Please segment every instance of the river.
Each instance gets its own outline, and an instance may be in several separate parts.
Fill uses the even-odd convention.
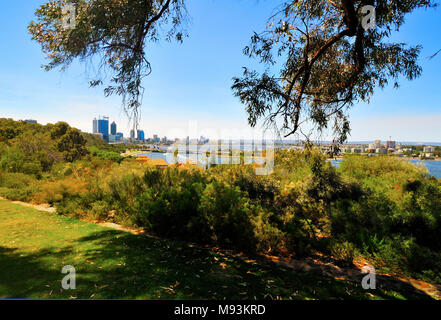
[[[410,160],[411,163],[416,164],[422,162],[427,168],[430,174],[438,179],[441,179],[441,161],[429,160]],[[342,160],[333,160],[331,161],[333,165],[338,166],[341,161],[344,161]]]
[[[410,160],[411,163],[416,164],[420,162],[423,162],[424,164],[427,168],[430,174],[437,178],[437,179],[441,179],[441,161],[433,161],[427,160],[421,161],[417,160]],[[148,153],[141,154],[147,156],[150,158],[157,159],[163,159],[168,162],[170,163],[169,159],[167,159],[167,155],[168,154],[164,153],[146,152]],[[342,160],[333,160],[331,161],[333,165],[338,166],[339,164]],[[183,156],[179,155],[178,157],[178,161],[185,162],[186,158]],[[205,157],[201,156],[202,155],[197,155],[197,158],[202,158],[200,162],[205,162]]]

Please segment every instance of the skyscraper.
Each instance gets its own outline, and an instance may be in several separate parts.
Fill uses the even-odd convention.
[[[93,121],[93,133],[96,134],[102,134],[104,140],[108,141],[109,137],[109,118],[107,117],[103,117],[98,119],[95,118]]]
[[[137,133],[137,139],[144,142],[145,140],[145,135],[143,130],[138,130]]]
[[[111,126],[110,124],[111,131],[111,135],[117,135],[117,126],[115,122],[112,122]]]
[[[98,120],[95,118],[93,121],[93,133],[96,134],[98,133]]]

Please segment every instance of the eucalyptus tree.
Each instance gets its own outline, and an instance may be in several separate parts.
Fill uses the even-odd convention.
[[[151,73],[152,67],[146,56],[147,44],[161,39],[182,41],[186,34],[184,26],[186,19],[186,12],[184,0],[53,0],[44,4],[36,10],[36,21],[31,22],[28,29],[33,39],[39,42],[49,61],[44,69],[49,70],[56,68],[66,69],[76,59],[83,61],[89,61],[94,65],[98,64],[97,71],[90,82],[91,86],[105,85],[105,96],[116,95],[121,96],[123,105],[128,114],[132,116],[136,127],[143,92],[142,79]]]
[[[400,76],[413,80],[422,73],[417,61],[422,47],[389,42],[392,31],[399,31],[406,15],[417,9],[435,6],[435,0],[281,0],[279,10],[269,20],[267,30],[252,37],[251,44],[243,50],[248,56],[257,58],[267,68],[261,73],[246,69],[241,77],[234,78],[233,91],[245,105],[251,127],[263,118],[269,124],[281,123],[281,130],[288,136],[298,132],[305,123],[310,122],[320,131],[332,127],[337,142],[343,142],[350,131],[348,112],[351,106],[358,101],[368,101],[377,87],[382,88],[392,81],[396,87]],[[105,85],[105,95],[121,95],[124,109],[137,120],[144,89],[142,85],[143,78],[151,73],[152,67],[146,56],[148,45],[161,39],[182,41],[187,35],[185,28],[187,17],[185,0],[51,0],[36,10],[36,20],[28,26],[33,39],[39,42],[49,61],[45,68],[51,70],[58,67],[64,70],[76,59],[98,63],[97,74],[90,82],[91,86]],[[375,28],[365,28],[366,6],[375,8]],[[67,16],[74,18],[74,28],[65,25]],[[68,14],[65,9],[69,5],[74,5],[75,15]]]
[[[286,137],[299,132],[306,123],[320,132],[331,130],[337,144],[345,141],[350,131],[348,111],[357,101],[368,101],[376,88],[382,88],[392,82],[395,87],[399,86],[399,78],[403,77],[411,80],[419,76],[422,70],[417,61],[421,50],[420,46],[409,46],[404,43],[394,43],[390,41],[392,33],[399,30],[405,20],[405,16],[418,8],[428,8],[436,5],[434,1],[426,0],[292,0],[284,2],[276,13],[269,19],[266,30],[261,33],[255,33],[249,46],[244,49],[244,54],[256,59],[265,66],[262,72],[245,69],[242,76],[234,78],[233,91],[246,107],[250,125],[254,127],[259,120],[263,120],[268,125],[275,124]]]

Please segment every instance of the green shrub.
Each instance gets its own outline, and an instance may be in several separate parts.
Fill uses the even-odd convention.
[[[207,226],[198,214],[197,208],[198,202],[198,192],[194,189],[198,186],[183,188],[179,186],[170,186],[168,190],[157,193],[151,188],[147,189],[141,196],[137,198],[138,211],[135,217],[135,223],[147,228],[156,234],[161,236],[203,243],[209,240]]]
[[[31,202],[32,200],[33,194],[36,192],[35,187],[31,186],[22,188],[18,189],[15,189],[3,187],[0,187],[0,196],[1,196],[7,199],[16,201]]]
[[[8,147],[6,148],[5,148],[0,157],[0,169],[1,169],[8,172],[22,172],[23,165],[25,164],[26,160],[25,155],[19,148],[15,147]]]
[[[99,200],[99,201],[94,202],[91,204],[90,215],[92,219],[99,220],[104,220],[109,217],[108,216],[111,209],[109,203],[103,200]]]
[[[131,215],[136,214],[137,211],[135,199],[145,190],[145,186],[143,182],[141,177],[135,174],[131,173],[125,175],[121,177],[112,177],[108,183],[109,195],[117,208],[119,212],[123,212]]]
[[[13,189],[17,189],[24,188],[30,185],[35,182],[35,178],[31,176],[27,175],[23,173],[17,173],[3,172],[5,173],[0,173],[0,186]]]
[[[339,260],[342,260],[352,264],[354,258],[358,256],[358,250],[354,245],[353,243],[346,241],[333,241],[330,245],[330,254],[335,258]]]
[[[21,172],[25,173],[23,174],[33,175],[38,178],[41,178],[43,169],[41,163],[37,162],[25,162],[22,167]]]
[[[87,211],[87,210],[83,209],[86,207],[82,198],[78,196],[74,197],[72,197],[68,199],[63,199],[59,202],[56,205],[56,210],[57,214],[69,216],[77,218],[82,218],[86,215]]]
[[[289,237],[276,224],[272,222],[273,213],[267,211],[263,208],[256,208],[257,214],[252,218],[252,222],[254,231],[254,237],[256,240],[256,248],[258,252],[263,252],[276,255],[281,254],[288,252],[287,249],[292,247],[289,243]]]
[[[251,222],[255,214],[253,207],[238,187],[232,187],[221,182],[213,181],[207,185],[202,193],[198,210],[210,230],[210,236],[212,243],[229,248],[236,248],[250,252],[255,251],[256,246],[253,227]]]
[[[110,160],[119,163],[121,163],[124,158],[119,153],[111,151],[101,150],[96,147],[93,146],[89,148],[90,152],[97,157],[102,160]]]

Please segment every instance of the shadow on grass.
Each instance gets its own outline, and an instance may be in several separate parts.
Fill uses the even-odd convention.
[[[415,292],[415,288],[404,288],[391,292],[386,288],[375,290],[369,293],[361,288],[361,275],[359,284],[334,279],[320,274],[299,272],[278,266],[262,259],[252,260],[236,255],[193,246],[186,243],[155,239],[140,235],[135,235],[113,230],[104,230],[72,242],[68,247],[58,248],[56,246],[26,254],[20,254],[20,250],[0,248],[0,298],[87,298],[188,299],[321,299],[395,299],[399,298],[412,299],[431,298],[422,292]],[[77,275],[77,290],[61,290],[61,280],[65,275],[60,272],[64,265],[75,266]]]

